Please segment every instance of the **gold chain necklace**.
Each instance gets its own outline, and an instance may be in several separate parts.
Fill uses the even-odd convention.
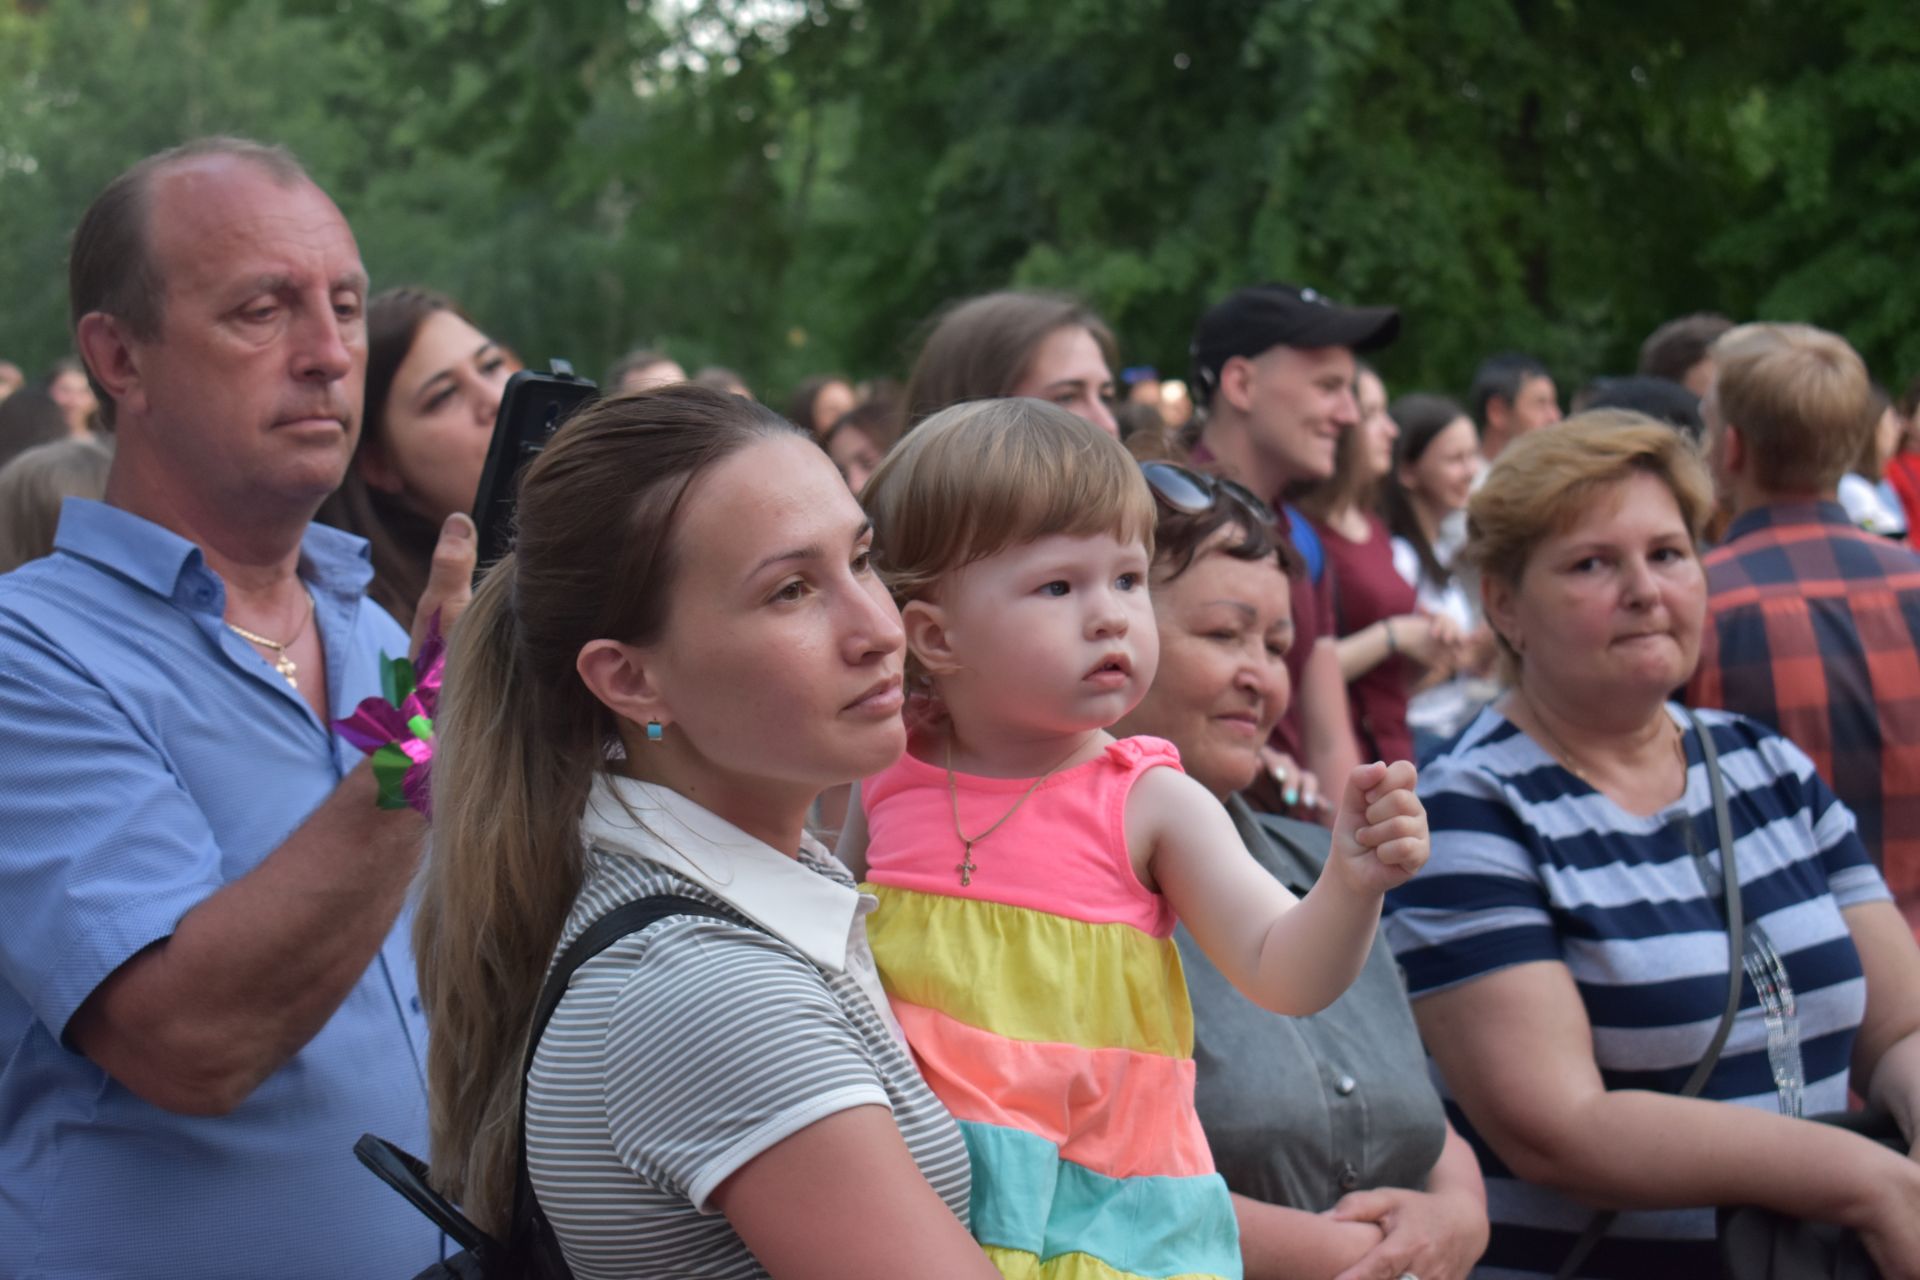
[[[963,887],[970,885],[972,873],[979,868],[971,859],[971,850],[975,844],[986,839],[1012,818],[1039,786],[1081,749],[1079,744],[1033,781],[1008,810],[988,828],[973,837],[966,836],[960,822],[955,775],[951,761],[951,737],[945,743],[945,766],[955,835],[963,843],[963,861],[955,867]]]
[[[306,608],[296,632],[285,641],[277,641],[246,629],[223,619],[224,624],[233,632],[249,642],[272,650],[276,656],[273,662],[274,668],[296,692],[299,688],[297,680],[298,665],[287,654],[288,647],[297,642],[304,633],[314,611],[314,600],[310,590],[305,590]]]

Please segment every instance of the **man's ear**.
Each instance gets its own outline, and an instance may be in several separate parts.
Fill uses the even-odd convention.
[[[1745,473],[1746,452],[1744,439],[1737,426],[1726,422],[1721,429],[1719,444],[1719,456],[1723,471],[1729,476],[1739,476]]]
[[[645,651],[634,645],[606,639],[596,639],[583,646],[576,660],[576,670],[590,692],[619,717],[635,725],[656,721],[664,726],[672,723],[671,711],[660,689]]]
[[[953,674],[961,668],[954,653],[944,609],[932,600],[916,599],[908,602],[900,611],[907,646],[926,673],[935,677]]]
[[[1487,398],[1484,410],[1486,421],[1484,434],[1503,438],[1513,413],[1513,403],[1502,395],[1494,394]]]
[[[1252,385],[1256,371],[1251,360],[1242,356],[1233,356],[1223,363],[1219,375],[1219,386],[1215,398],[1222,399],[1238,412],[1245,414],[1250,413],[1253,398]]]
[[[116,424],[124,420],[122,415],[140,399],[143,390],[137,354],[120,321],[107,313],[95,311],[82,316],[76,328],[76,341],[83,363],[114,403]]]

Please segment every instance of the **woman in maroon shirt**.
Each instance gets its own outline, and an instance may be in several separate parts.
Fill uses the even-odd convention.
[[[1431,670],[1447,671],[1460,638],[1450,621],[1417,611],[1414,590],[1394,567],[1390,534],[1374,509],[1378,485],[1391,471],[1397,428],[1387,413],[1385,387],[1373,371],[1362,364],[1355,385],[1361,421],[1341,437],[1334,476],[1301,498],[1299,505],[1308,514],[1322,540],[1331,572],[1341,667],[1348,684],[1352,720],[1364,752],[1387,762],[1414,757],[1406,718],[1408,698],[1416,683]]]

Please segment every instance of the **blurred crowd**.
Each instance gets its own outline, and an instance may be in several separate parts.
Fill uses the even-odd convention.
[[[451,1245],[346,1157],[363,1127],[432,1156],[432,1182],[501,1234],[536,1191],[573,1274],[1462,1277],[1706,1275],[1736,1205],[1849,1232],[1885,1275],[1920,1273],[1920,671],[1920,376],[1868,367],[1844,336],[1785,318],[1683,314],[1644,336],[1636,367],[1571,387],[1502,333],[1453,386],[1389,386],[1381,353],[1421,338],[1419,314],[1256,281],[1197,306],[1186,368],[1152,368],[1080,297],[1010,288],[954,300],[924,318],[905,368],[814,374],[788,391],[635,349],[527,473],[515,552],[475,582],[474,507],[505,390],[540,335],[489,331],[431,282],[369,285],[346,219],[285,151],[221,138],[147,159],[109,184],[74,235],[75,352],[32,378],[0,359],[0,705],[9,796],[0,806],[0,1051],[0,1274],[401,1275],[445,1264]],[[553,955],[616,905],[669,893],[696,905],[574,982],[546,1040],[530,1015]],[[448,714],[394,711],[409,749],[368,766],[334,729],[363,699],[414,692],[389,660],[437,654],[446,632]],[[1105,720],[1054,732],[1042,683],[1058,654],[1089,644]],[[990,608],[968,594],[1039,547],[1063,563]],[[1112,606],[1070,636],[1032,603],[1084,596]],[[1191,852],[1192,830],[1246,855],[1234,880]],[[1850,1112],[1881,1123],[1878,1139],[1812,1119]],[[962,728],[999,725],[1005,769]]]

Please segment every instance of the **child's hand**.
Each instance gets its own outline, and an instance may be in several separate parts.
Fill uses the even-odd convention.
[[[1406,881],[1425,863],[1431,850],[1426,812],[1414,789],[1418,774],[1410,762],[1400,761],[1390,766],[1377,762],[1360,765],[1349,775],[1334,824],[1330,865],[1353,892],[1378,895]]]

